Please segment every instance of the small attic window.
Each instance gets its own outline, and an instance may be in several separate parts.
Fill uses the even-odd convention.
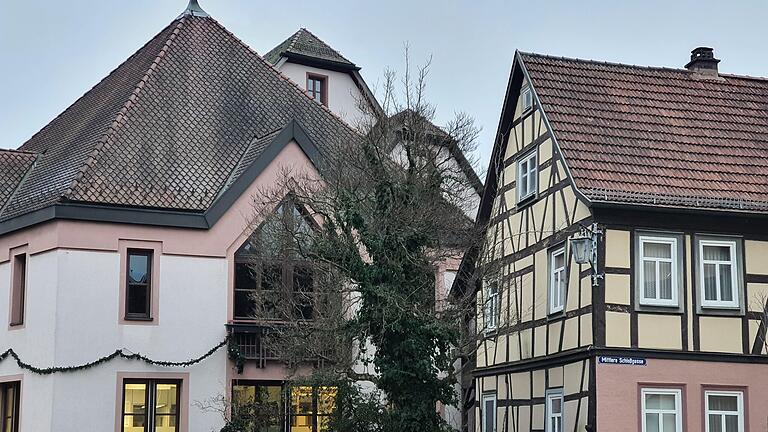
[[[532,107],[532,92],[530,86],[526,86],[521,90],[522,106],[522,113],[529,111]]]
[[[307,73],[307,91],[311,97],[324,105],[328,106],[328,91],[327,89],[328,77],[323,75]]]

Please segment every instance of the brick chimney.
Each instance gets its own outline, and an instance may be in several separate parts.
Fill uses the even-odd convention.
[[[691,60],[685,65],[685,69],[705,75],[718,76],[718,64],[721,60],[714,58],[713,48],[705,47],[698,47],[691,51]]]

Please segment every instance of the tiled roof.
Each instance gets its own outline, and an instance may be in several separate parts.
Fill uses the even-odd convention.
[[[270,136],[294,120],[303,126],[309,137],[321,149],[357,137],[346,124],[281,74],[212,18],[185,15],[176,20],[23,145],[21,149],[41,154],[35,165],[0,214],[0,222],[59,202],[76,202],[204,212],[245,169],[242,165],[256,159],[265,145],[253,143]],[[11,188],[11,181],[0,176],[0,190]]]
[[[708,77],[683,69],[653,68],[520,53],[521,57],[579,190],[591,200],[648,205],[765,211],[768,207],[768,80],[722,74],[718,77]]]
[[[354,64],[324,42],[305,28],[301,28],[291,36],[266,54],[264,58],[271,63],[275,64],[279,61],[280,57],[291,54],[323,60],[345,65],[351,68],[356,68]]]
[[[34,163],[37,157],[36,153],[25,152],[10,150],[0,150],[0,209],[2,209],[7,201],[13,194],[26,174]]]

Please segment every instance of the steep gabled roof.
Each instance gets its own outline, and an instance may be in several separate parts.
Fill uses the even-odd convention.
[[[33,168],[26,173],[20,185],[14,185],[14,179],[0,178],[0,190],[15,189],[9,201],[0,209],[0,222],[56,205],[76,203],[204,214],[224,195],[240,174],[249,172],[244,163],[254,163],[269,146],[264,139],[291,136],[297,130],[322,152],[334,145],[356,139],[356,133],[326,108],[312,99],[212,18],[190,14],[183,14],[23,145],[20,149],[38,154]],[[23,156],[29,165],[34,156]],[[275,133],[287,129],[290,135]]]
[[[26,174],[33,165],[37,157],[37,153],[9,150],[0,150],[0,209],[4,208],[7,201],[11,198]]]
[[[684,69],[655,68],[519,53],[519,58],[530,79],[578,190],[594,203],[605,202],[657,206],[756,211],[768,211],[768,178],[765,174],[768,163],[768,80],[764,79],[721,74],[717,77],[709,77]]]
[[[322,63],[327,63],[342,69],[359,69],[357,66],[305,28],[301,28],[287,39],[266,54],[264,58],[272,64],[277,64],[281,57],[285,57],[293,60],[302,61],[314,61]]]

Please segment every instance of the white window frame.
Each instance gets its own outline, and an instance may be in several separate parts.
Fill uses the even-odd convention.
[[[492,331],[497,329],[499,317],[500,291],[498,284],[494,282],[495,283],[485,283],[485,295],[486,297],[484,303],[484,319],[485,331]],[[496,292],[492,294],[491,289],[494,285],[496,288]]]
[[[536,194],[538,187],[538,170],[537,153],[535,150],[522,157],[517,163],[517,182],[516,186],[518,199],[518,203]],[[523,191],[521,188],[523,178],[526,180],[527,190]],[[523,164],[526,164],[526,170],[521,169]]]
[[[726,415],[730,415],[737,414],[739,423],[738,426],[738,432],[744,432],[745,415],[744,410],[743,395],[743,391],[724,391],[716,390],[709,391],[709,390],[705,392],[704,403],[705,401],[705,431],[710,432],[710,422],[709,418],[710,414],[720,415],[722,430],[725,430],[724,420]],[[709,396],[735,396],[737,399],[737,412],[727,411],[710,410],[709,405]]]
[[[678,283],[679,279],[678,258],[678,241],[676,237],[669,237],[641,235],[639,238],[639,283],[638,288],[640,292],[640,304],[654,306],[666,306],[679,307],[679,302],[678,296],[679,288]],[[659,262],[671,262],[671,267],[672,299],[660,299],[660,293]],[[656,298],[647,298],[645,295],[645,261],[655,261],[656,283]],[[671,259],[646,257],[644,255],[644,247],[645,243],[651,243],[668,244],[671,248]]]
[[[641,402],[642,406],[641,410],[642,432],[647,432],[646,418],[646,414],[651,413],[659,414],[660,423],[662,418],[662,414],[674,413],[676,420],[676,432],[682,432],[682,407],[681,403],[682,397],[682,391],[679,389],[657,388],[642,388],[641,393]],[[647,409],[646,404],[646,395],[650,394],[667,395],[674,395],[675,399],[675,409],[673,413],[669,410],[657,409]]]
[[[568,280],[567,267],[568,259],[565,246],[559,248],[551,250],[549,254],[550,263],[549,286],[548,290],[549,304],[549,313],[552,314],[564,311]],[[561,255],[563,256],[563,263],[562,267],[555,267],[555,258]],[[562,288],[555,282],[558,277],[564,278],[565,284]]]
[[[496,432],[497,414],[497,398],[495,393],[482,394],[482,409],[481,414],[482,420],[481,424],[482,428],[482,432],[488,432],[486,420],[487,417],[485,412],[486,408],[486,401],[493,401],[493,423],[491,431]]]
[[[533,97],[532,90],[530,86],[524,86],[521,92],[522,108],[522,112],[525,113],[533,108]]]
[[[546,405],[545,409],[546,413],[545,422],[545,432],[558,432],[554,429],[553,418],[559,418],[560,431],[565,431],[564,424],[563,424],[565,408],[565,402],[562,389],[548,390],[546,396]],[[552,402],[558,399],[560,400],[560,413],[556,414],[552,412]]]
[[[701,306],[705,308],[720,308],[739,309],[739,299],[740,283],[738,277],[738,261],[736,255],[738,251],[736,241],[732,240],[703,240],[699,240],[698,275],[701,300]],[[731,268],[732,301],[712,300],[707,300],[705,296],[704,264],[715,264],[716,274],[715,280],[716,284],[716,291],[718,298],[722,298],[719,275],[721,264],[729,264]],[[705,260],[703,256],[703,251],[705,246],[711,246],[720,247],[727,246],[730,251],[730,261],[709,260]]]

